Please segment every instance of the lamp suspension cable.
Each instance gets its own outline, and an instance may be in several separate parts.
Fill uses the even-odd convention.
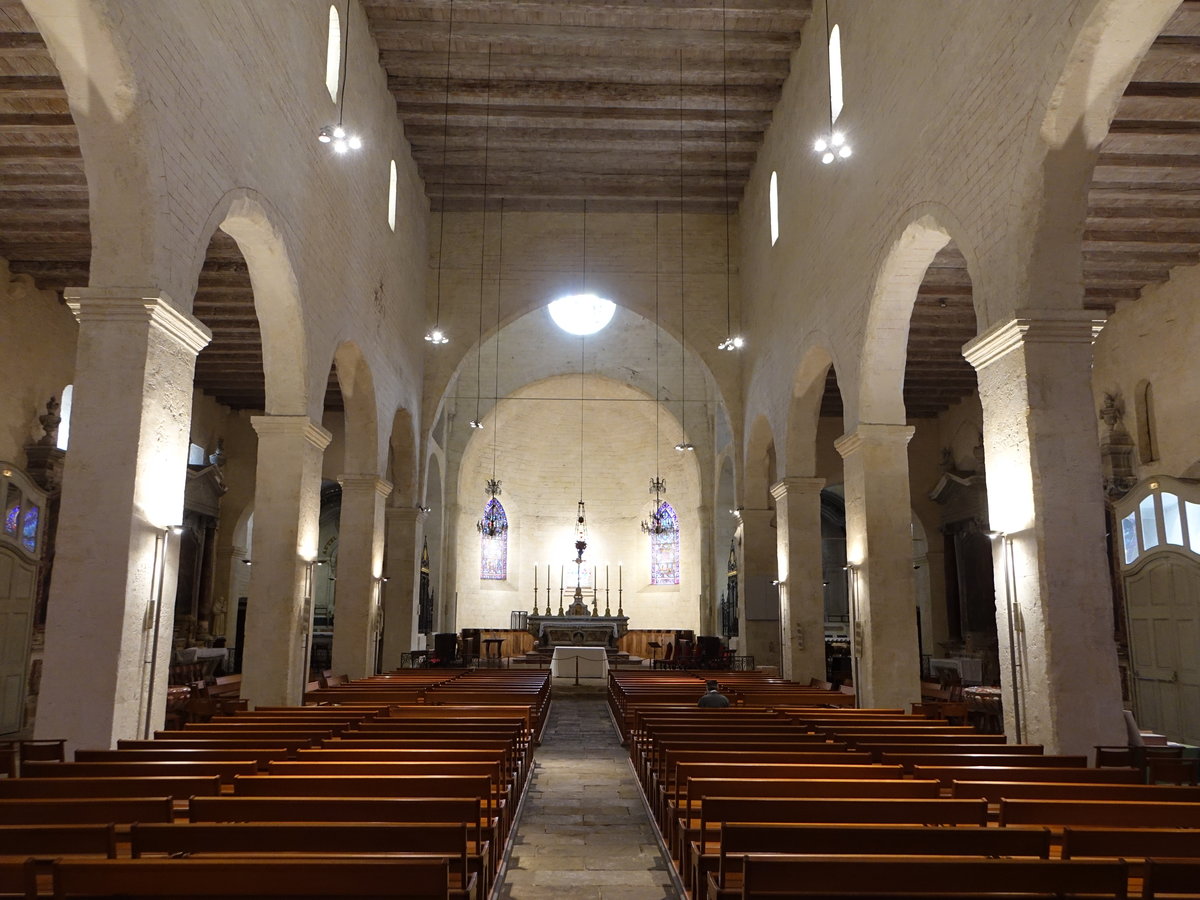
[[[472,429],[483,429],[480,413],[480,405],[482,393],[482,353],[484,313],[484,289],[487,234],[488,171],[489,155],[490,121],[491,68],[492,49],[489,43],[487,61],[487,84],[485,92],[485,123],[483,165],[483,179],[479,297],[476,402],[476,416],[469,424]]]
[[[581,358],[580,373],[580,491],[579,508],[581,517],[584,503],[584,435],[585,359],[586,335],[580,335]],[[587,273],[588,253],[587,242],[588,206],[586,198],[583,203],[582,242],[582,287],[581,294],[587,295]]]
[[[728,82],[727,71],[727,25],[726,0],[722,0],[722,94],[723,116],[723,150],[724,180],[723,189],[725,209],[725,291],[727,327],[725,339],[716,347],[720,350],[731,351],[741,349],[744,345],[744,338],[732,329],[731,302],[731,260],[729,172]]]
[[[492,481],[496,484],[498,494],[500,482],[496,480],[496,471],[499,413],[499,393],[498,389],[500,362],[501,298],[504,248],[504,207],[505,199],[502,195],[500,202],[499,240],[496,287],[495,348],[493,397],[493,431],[492,454]]]
[[[655,474],[650,483],[650,492],[655,498],[649,518],[641,523],[641,530],[648,535],[661,534],[665,530],[661,496],[666,491],[665,482],[661,477],[660,462],[661,441],[660,436],[661,392],[660,369],[660,270],[658,263],[659,255],[661,222],[659,205],[656,201],[655,208],[655,374]]]
[[[436,306],[434,327],[425,335],[425,340],[435,345],[448,344],[448,338],[440,327],[440,315],[444,238],[446,227],[446,200],[448,129],[448,124],[453,26],[454,0],[450,0],[445,63],[443,125],[441,156],[440,220],[438,247],[438,264],[436,276]]]
[[[684,224],[684,202],[685,198],[684,183],[684,76],[683,49],[679,53],[679,257],[680,300],[681,394],[681,441],[674,446],[677,451],[695,451],[695,446],[688,441],[686,421],[687,400],[686,395],[686,305],[684,269],[685,265]]]

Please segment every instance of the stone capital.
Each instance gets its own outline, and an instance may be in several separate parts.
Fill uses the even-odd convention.
[[[1106,320],[1097,312],[1089,310],[1018,310],[1013,319],[997,324],[965,345],[962,351],[965,358],[977,371],[1002,358],[1023,345],[1036,343],[1049,344],[1092,343],[1104,326]]]
[[[890,444],[902,447],[907,445],[915,432],[915,428],[907,425],[887,424],[872,424],[867,423],[858,425],[854,431],[843,435],[834,442],[834,446],[844,460],[868,445],[881,445]]]
[[[306,415],[266,415],[251,417],[251,424],[259,437],[293,437],[306,441],[322,452],[332,440],[332,433],[311,421]]]
[[[374,474],[342,474],[337,479],[342,488],[344,493],[353,492],[369,493],[374,491],[384,498],[390,495],[393,489],[392,483]]]
[[[181,346],[195,355],[211,342],[212,332],[201,322],[178,308],[166,293],[153,289],[68,287],[64,292],[65,301],[81,326],[103,322],[112,322],[132,324],[145,323],[172,338]]]
[[[794,496],[819,494],[826,484],[826,480],[822,478],[795,476],[789,476],[781,479],[770,487],[771,495],[777,500],[784,500],[790,495]]]
[[[415,525],[424,520],[425,514],[424,510],[418,507],[387,507],[385,510],[385,519],[389,524],[394,523],[398,525]]]

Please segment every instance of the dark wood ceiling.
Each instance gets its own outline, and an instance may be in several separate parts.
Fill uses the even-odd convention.
[[[454,209],[478,209],[484,200],[483,144],[489,104],[487,197],[531,209],[594,204],[594,209],[637,209],[680,197],[680,49],[683,53],[684,203],[689,210],[725,210],[725,103],[728,107],[729,199],[739,198],[796,46],[812,14],[810,0],[727,0],[725,14],[717,0],[455,0],[449,102],[445,89],[450,0],[364,0],[370,26],[432,204]],[[1140,65],[1125,94],[1095,170],[1083,251],[1086,306],[1107,312],[1138,297],[1142,287],[1166,280],[1172,267],[1200,263],[1200,1],[1185,0]],[[0,252],[16,274],[29,274],[44,289],[87,284],[90,254],[87,189],[76,131],[56,68],[21,1],[0,0]],[[904,394],[910,417],[931,417],[974,389],[974,376],[959,350],[975,333],[970,281],[961,255],[950,246],[927,271],[913,314]],[[249,278],[235,244],[219,233],[210,245],[195,302],[196,315],[213,329],[214,339],[197,362],[197,386],[236,409],[263,407],[262,358]],[[842,407],[831,377],[823,409],[838,416]],[[341,405],[333,390],[327,402]]]
[[[433,208],[478,209],[485,196],[519,208],[575,207],[586,200],[597,209],[643,209],[657,201],[680,201],[682,150],[683,201],[689,210],[720,211],[740,197],[811,11],[811,0],[727,0],[723,11],[721,0],[423,0],[364,0],[372,34]]]

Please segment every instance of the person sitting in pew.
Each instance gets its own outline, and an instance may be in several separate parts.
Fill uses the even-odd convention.
[[[706,681],[707,691],[698,701],[697,706],[702,707],[720,708],[729,706],[730,702],[728,698],[719,692],[719,685],[717,681],[713,680]]]

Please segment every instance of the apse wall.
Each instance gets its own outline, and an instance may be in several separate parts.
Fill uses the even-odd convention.
[[[499,404],[495,476],[502,481],[501,500],[509,520],[507,579],[486,581],[479,577],[481,545],[476,526],[488,499],[484,484],[492,475],[492,445],[496,411],[485,417],[463,453],[452,544],[457,556],[457,627],[509,627],[511,610],[533,610],[534,565],[538,567],[539,606],[545,610],[547,565],[550,569],[553,610],[558,611],[560,572],[571,585],[576,502],[580,487],[580,376],[546,378],[507,395]],[[680,527],[680,584],[651,586],[649,540],[638,527],[653,505],[647,486],[655,468],[655,405],[646,394],[607,378],[588,376],[583,380],[583,486],[587,510],[589,547],[584,558],[598,569],[601,614],[604,610],[605,564],[608,568],[609,605],[615,615],[618,604],[618,565],[623,576],[623,606],[631,628],[700,627],[701,550],[699,469],[694,455],[673,450],[680,435],[679,424],[667,413],[661,416],[660,470],[668,489],[665,497],[678,512]],[[563,606],[571,604],[568,586]]]

